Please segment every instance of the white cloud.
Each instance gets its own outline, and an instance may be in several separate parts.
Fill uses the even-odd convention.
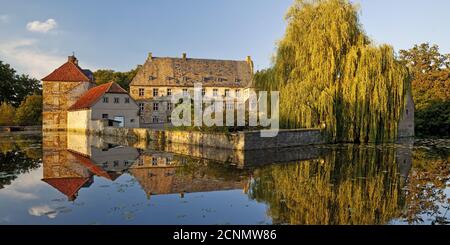
[[[42,216],[46,216],[51,219],[57,218],[56,217],[58,213],[55,210],[51,208],[47,205],[45,205],[41,206],[31,207],[28,211],[29,214],[33,216],[38,216],[38,217]]]
[[[7,42],[0,42],[0,60],[10,64],[20,73],[28,74],[32,77],[39,79],[47,75],[65,62],[65,57],[52,53],[43,52],[38,47],[38,41],[34,39],[20,39]]]
[[[34,200],[39,198],[34,194],[32,193],[23,192],[12,189],[6,189],[2,191],[2,195],[0,196],[6,196],[9,198],[17,200],[23,200],[21,201],[28,200]]]
[[[56,28],[58,24],[57,23],[54,19],[49,19],[44,22],[36,21],[34,21],[27,23],[26,27],[28,31],[35,32],[46,33]]]
[[[39,198],[36,194],[36,188],[38,188],[47,184],[41,181],[43,172],[41,167],[28,173],[21,175],[9,185],[2,189],[0,193],[0,199],[8,199],[20,201],[24,201],[35,200]]]
[[[8,23],[10,18],[9,15],[3,14],[1,15],[0,16],[0,23]]]

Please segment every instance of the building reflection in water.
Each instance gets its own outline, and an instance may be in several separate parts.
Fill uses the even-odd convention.
[[[52,134],[43,134],[43,181],[47,183],[67,196],[70,201],[75,200],[80,189],[89,187],[93,182],[95,176],[105,178],[113,181],[125,172],[135,161],[139,156],[138,150],[132,147],[120,146],[115,146],[104,142],[98,138],[74,134]]]
[[[186,193],[241,189],[246,190],[248,185],[248,176],[239,176],[229,179],[224,179],[219,176],[206,175],[204,170],[208,160],[194,157],[183,156],[176,154],[153,149],[148,149],[146,145],[133,144],[133,147],[117,145],[114,139],[110,140],[99,137],[68,133],[44,133],[43,138],[43,161],[44,175],[42,180],[64,194],[71,201],[75,200],[81,188],[87,188],[91,186],[96,176],[114,181],[123,174],[127,173],[133,176],[141,186],[149,199],[151,195],[166,194],[178,194],[182,197]],[[202,164],[191,173],[189,166],[198,163]],[[183,152],[186,148],[180,147],[178,152]]]
[[[410,172],[412,160],[412,142],[404,142],[400,145],[376,146],[339,145],[335,146],[308,147],[242,152],[174,144],[158,146],[139,142],[117,142],[113,139],[102,138],[68,133],[70,134],[44,134],[43,147],[44,181],[67,196],[69,200],[75,200],[81,188],[87,188],[92,185],[95,176],[114,181],[124,173],[132,175],[142,188],[147,196],[166,194],[178,194],[183,197],[184,193],[205,192],[224,190],[241,190],[252,199],[267,204],[267,212],[274,222],[280,224],[382,224],[400,216],[405,204],[403,188]]]

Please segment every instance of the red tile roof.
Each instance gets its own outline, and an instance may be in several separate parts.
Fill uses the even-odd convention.
[[[41,79],[43,81],[48,81],[83,82],[93,82],[93,75],[91,71],[89,70],[84,70],[80,68],[77,64],[77,60],[74,56],[71,60],[70,56],[68,61],[47,76]]]
[[[105,93],[111,93],[128,94],[127,91],[122,88],[117,84],[113,82],[110,82],[105,84],[97,86],[89,90],[80,97],[77,102],[68,109],[70,111],[78,110],[87,109],[94,105]]]
[[[67,196],[70,201],[72,201],[76,199],[78,191],[91,179],[89,178],[85,178],[76,177],[72,178],[61,178],[43,179],[43,181],[54,187],[56,189]]]

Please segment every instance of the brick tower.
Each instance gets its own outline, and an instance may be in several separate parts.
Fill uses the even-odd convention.
[[[43,83],[43,130],[48,131],[61,131],[66,130],[67,124],[67,109],[75,103],[86,91],[95,86],[93,74],[90,70],[83,69],[78,66],[78,59],[73,55],[68,57],[68,61],[44,78],[42,79]]]

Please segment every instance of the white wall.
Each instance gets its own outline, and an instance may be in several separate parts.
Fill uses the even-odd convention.
[[[91,110],[87,109],[89,110],[68,111],[68,117],[67,130],[70,131],[83,131],[87,129],[91,126]]]

